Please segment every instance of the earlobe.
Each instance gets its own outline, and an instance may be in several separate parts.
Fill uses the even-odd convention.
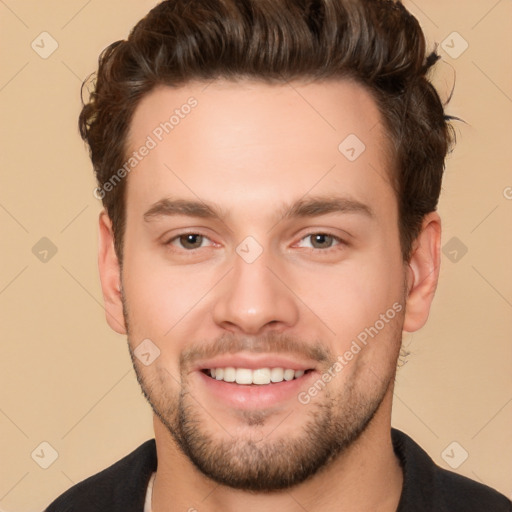
[[[120,334],[126,334],[126,328],[124,320],[122,301],[121,286],[120,264],[114,246],[114,239],[111,220],[104,209],[100,214],[99,219],[99,240],[98,263],[106,317],[108,324],[112,329]]]
[[[409,332],[417,331],[426,323],[439,278],[440,258],[441,220],[437,212],[432,212],[424,217],[421,231],[415,242],[412,255],[407,268],[407,289],[406,306],[403,330]]]

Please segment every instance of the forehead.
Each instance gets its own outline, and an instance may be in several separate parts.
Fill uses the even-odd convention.
[[[201,197],[245,204],[271,198],[293,200],[309,191],[318,192],[344,188],[352,195],[366,196],[367,201],[377,202],[384,189],[389,196],[391,189],[388,177],[388,145],[377,106],[370,93],[359,84],[348,80],[336,80],[307,83],[292,82],[276,85],[247,80],[235,81],[217,80],[210,83],[192,82],[179,87],[159,86],[142,99],[134,113],[127,141],[128,156],[146,146],[152,146],[137,163],[137,171],[129,173],[127,198],[135,196],[148,204],[160,200],[167,194]]]

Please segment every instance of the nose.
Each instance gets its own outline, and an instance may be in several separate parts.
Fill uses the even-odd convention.
[[[217,296],[213,311],[213,318],[216,324],[223,328],[232,332],[256,335],[269,330],[280,331],[293,326],[297,323],[299,317],[298,300],[287,284],[286,273],[281,265],[277,264],[265,249],[262,254],[250,264],[236,253],[234,257],[233,269],[226,277],[222,285],[217,288]]]

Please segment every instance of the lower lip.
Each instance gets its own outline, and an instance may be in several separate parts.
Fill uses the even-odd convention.
[[[247,385],[234,383],[230,383],[213,378],[198,370],[197,374],[209,393],[210,393],[218,400],[227,404],[232,407],[240,409],[250,409],[267,408],[291,399],[298,400],[297,396],[299,392],[305,390],[310,386],[310,382],[315,378],[317,371],[310,371],[299,378],[289,381],[285,381],[263,385]]]

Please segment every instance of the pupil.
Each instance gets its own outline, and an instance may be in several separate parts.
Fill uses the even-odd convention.
[[[182,241],[184,242],[184,246],[187,247],[194,246],[194,248],[200,246],[201,244],[201,239],[202,235],[192,234],[187,234],[182,237]]]
[[[315,244],[317,241],[320,245],[324,244],[325,246],[326,242],[328,247],[329,243],[329,239],[331,238],[330,235],[322,234],[316,234],[318,235],[314,235]]]

